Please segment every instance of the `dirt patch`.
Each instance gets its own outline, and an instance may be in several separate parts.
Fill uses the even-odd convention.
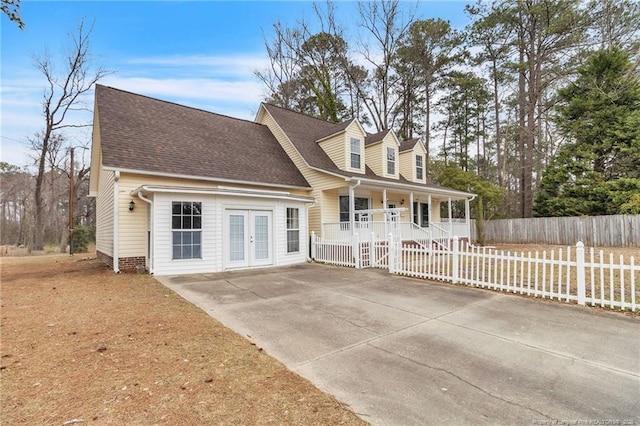
[[[147,275],[115,274],[96,260],[94,255],[15,257],[1,259],[1,279],[0,376],[2,383],[0,419],[1,424],[146,424],[365,424],[358,417],[329,395],[323,393],[306,380],[288,370],[254,344],[231,331]]]

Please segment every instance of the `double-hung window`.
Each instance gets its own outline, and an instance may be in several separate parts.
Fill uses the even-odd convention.
[[[349,196],[339,196],[339,204],[340,212],[339,214],[340,218],[340,222],[350,222],[350,215]],[[357,210],[365,210],[369,208],[369,199],[367,198],[355,197],[354,200],[356,215],[356,220],[360,219]]]
[[[421,181],[424,177],[423,158],[423,156],[422,155],[416,155],[416,179]]]
[[[172,202],[172,260],[187,259],[202,259],[202,202]]]
[[[299,213],[299,208],[286,208],[286,218],[287,240],[287,253],[296,253],[300,251],[300,236]]]
[[[390,175],[395,175],[396,165],[396,156],[395,149],[392,147],[387,147],[387,174]]]
[[[356,138],[350,138],[350,165],[352,169],[361,169],[361,141]]]

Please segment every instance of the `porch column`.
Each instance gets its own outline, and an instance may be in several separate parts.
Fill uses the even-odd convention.
[[[465,199],[465,220],[466,224],[468,241],[470,242],[471,238],[470,225],[470,201],[467,197],[467,199]]]
[[[453,231],[452,212],[451,197],[449,197],[448,200],[448,211],[449,227],[450,237],[454,236],[453,235]]]
[[[427,207],[428,213],[428,221],[427,225],[431,228],[430,225],[432,221],[433,216],[432,215],[432,196],[430,193],[428,196],[428,203]],[[421,221],[421,217],[419,217],[418,220]],[[420,226],[422,226],[421,223]]]
[[[387,190],[385,189],[383,189],[383,208],[386,209],[387,209]]]
[[[355,197],[354,195],[355,191],[353,186],[349,186],[349,216],[350,230],[352,235],[355,235]]]
[[[414,194],[412,191],[410,194],[409,206],[410,204],[410,215],[409,222],[412,223],[413,223],[414,217]]]

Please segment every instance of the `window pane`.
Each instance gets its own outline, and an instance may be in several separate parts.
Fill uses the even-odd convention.
[[[182,258],[185,259],[189,259],[193,258],[192,253],[192,247],[190,246],[183,246],[182,249]]]
[[[174,232],[176,231],[172,232],[172,243],[175,247],[175,245],[180,245],[181,243],[181,233],[179,232]]]
[[[364,210],[369,209],[369,199],[367,198],[361,198],[357,197],[354,199],[355,209],[356,210]]]
[[[229,227],[229,240],[230,248],[229,246],[230,260],[233,261],[245,260],[244,247],[244,216],[240,215],[232,215],[228,218],[230,222]]]
[[[192,223],[193,225],[193,229],[201,229],[201,216],[194,216],[193,219]]]
[[[172,214],[177,215],[181,214],[181,203],[179,202],[172,202]]]
[[[192,206],[193,208],[193,215],[201,215],[202,208],[200,202],[194,202]]]
[[[287,251],[288,253],[299,252],[300,249],[299,232],[298,230],[291,230],[287,231]]]
[[[287,229],[298,229],[299,227],[299,212],[297,208],[287,208]]]
[[[255,216],[255,228],[254,230],[255,244],[254,248],[255,252],[255,258],[258,260],[264,259],[268,259],[269,255],[268,223],[268,216]]]
[[[194,245],[192,255],[193,253],[193,258],[202,258],[201,251],[201,246],[199,245]]]
[[[172,259],[181,259],[181,246],[179,245],[175,245],[174,244],[173,249]]]
[[[182,214],[185,215],[191,215],[192,210],[191,205],[192,207],[192,203],[190,202],[183,202],[182,205]]]
[[[192,240],[194,245],[200,245],[201,243],[201,232],[197,231],[199,232],[192,232],[193,238]]]
[[[173,216],[172,219],[172,229],[181,229],[181,224],[182,224],[181,220],[181,216]]]
[[[182,219],[182,229],[191,229],[191,217],[189,216],[183,216]]]

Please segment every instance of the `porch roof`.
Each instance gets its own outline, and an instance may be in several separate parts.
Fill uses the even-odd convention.
[[[475,194],[460,191],[432,184],[423,184],[411,182],[407,180],[401,175],[399,180],[377,177],[372,179],[368,176],[364,177],[355,175],[344,178],[347,182],[360,183],[359,187],[363,188],[379,190],[390,190],[394,192],[401,192],[430,195],[434,196],[451,198],[454,200],[471,199],[475,197]]]

